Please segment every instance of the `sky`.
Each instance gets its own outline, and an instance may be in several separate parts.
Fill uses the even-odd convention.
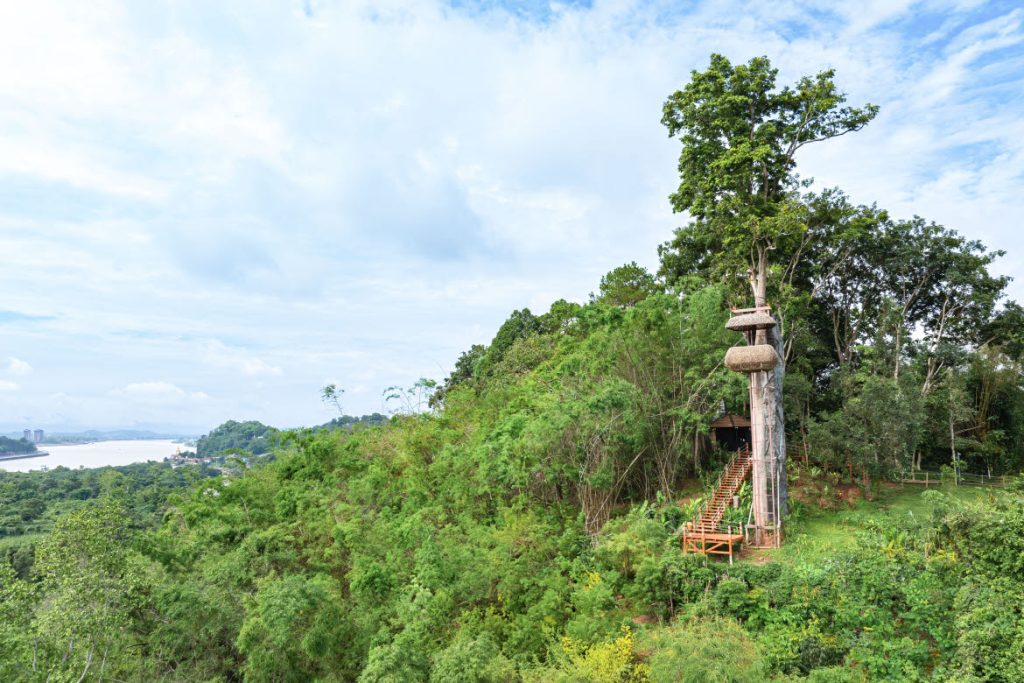
[[[341,407],[354,415],[383,410],[383,389],[447,375],[461,351],[489,340],[510,311],[526,306],[538,314],[559,298],[584,301],[606,271],[631,260],[656,269],[656,250],[686,218],[670,212],[679,146],[660,124],[662,103],[717,51],[737,62],[766,54],[779,69],[780,85],[831,67],[851,104],[876,103],[882,112],[864,131],[802,150],[798,170],[819,188],[839,186],[857,203],[877,203],[898,217],[924,216],[1007,252],[996,271],[1016,277],[1009,294],[1024,300],[1024,9],[1019,2],[868,0],[861,2],[642,2],[544,3],[376,1],[55,2],[0,3],[0,430],[137,428],[200,434],[227,419],[256,419],[281,427],[318,424],[333,416],[319,392],[329,382],[345,389]]]

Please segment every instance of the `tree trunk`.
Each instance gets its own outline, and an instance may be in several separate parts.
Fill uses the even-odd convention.
[[[949,417],[949,432],[951,456],[951,462],[954,472],[955,483],[959,485],[959,470],[955,440],[956,436],[953,407],[951,399],[948,413]]]
[[[752,505],[758,545],[779,542],[778,526],[787,509],[787,486],[785,470],[786,456],[782,392],[785,370],[784,339],[776,316],[776,326],[768,330],[758,330],[747,338],[748,343],[772,345],[779,357],[779,363],[773,371],[751,373],[749,377],[751,405],[750,410],[752,445]],[[767,252],[760,249],[756,266],[751,272],[750,280],[756,307],[766,307],[767,263]],[[764,534],[767,527],[774,527],[775,531],[770,539]]]
[[[786,471],[786,462],[787,456],[783,402],[783,383],[785,375],[785,364],[782,358],[783,342],[781,327],[777,326],[770,331],[769,338],[780,358],[780,362],[770,374],[769,412],[770,428],[774,476],[776,480],[775,520],[777,525],[788,511],[788,489]]]
[[[769,477],[764,424],[765,413],[764,398],[764,380],[767,374],[762,371],[749,374],[749,389],[751,404],[750,416],[751,426],[751,447],[752,469],[751,478],[753,518],[755,529],[755,545],[765,544],[764,530],[770,524],[769,491]]]
[[[695,428],[694,432],[693,451],[693,466],[695,475],[699,471],[700,461],[699,436],[699,433]]]
[[[102,683],[103,678],[103,674],[105,669],[105,664],[107,657],[109,645],[109,641],[106,641],[104,646],[103,657],[102,655],[101,665],[98,674],[99,679]]]
[[[894,375],[894,379],[898,380],[900,375],[901,359],[901,340],[902,320],[897,326],[894,339],[895,341]]]
[[[810,404],[808,400],[805,404],[805,413],[801,422],[801,435],[804,460],[804,465],[809,465],[810,444],[809,439],[809,435],[807,429],[807,425],[810,420]]]
[[[90,646],[86,658],[85,667],[77,683],[83,683],[87,675],[92,663],[93,655],[93,646]]]

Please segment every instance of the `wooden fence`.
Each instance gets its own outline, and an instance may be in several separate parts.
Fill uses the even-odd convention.
[[[916,470],[902,473],[898,481],[903,484],[921,485],[925,486],[940,485],[947,482],[957,485],[967,485],[980,486],[1003,487],[1009,484],[1013,477],[1006,475],[989,475],[958,472],[949,472],[945,474],[941,472]]]

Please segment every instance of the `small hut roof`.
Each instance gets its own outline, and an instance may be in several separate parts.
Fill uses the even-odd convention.
[[[726,324],[726,328],[733,331],[738,331],[742,332],[763,329],[767,329],[775,326],[776,322],[772,316],[764,312],[759,311],[755,312],[735,315],[729,319]]]
[[[749,419],[741,415],[735,415],[730,413],[726,413],[710,423],[709,427],[713,429],[734,428],[747,428],[751,427],[751,423]]]
[[[735,372],[748,373],[772,370],[779,364],[779,358],[773,346],[766,344],[732,347],[727,351],[724,362],[726,366]]]

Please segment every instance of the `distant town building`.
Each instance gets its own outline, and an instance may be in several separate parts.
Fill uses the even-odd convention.
[[[29,429],[24,429],[23,432],[23,436],[24,440],[31,442],[33,439],[32,431]]]
[[[33,441],[36,443],[41,443],[44,438],[44,430],[40,429],[36,429],[33,433]]]

